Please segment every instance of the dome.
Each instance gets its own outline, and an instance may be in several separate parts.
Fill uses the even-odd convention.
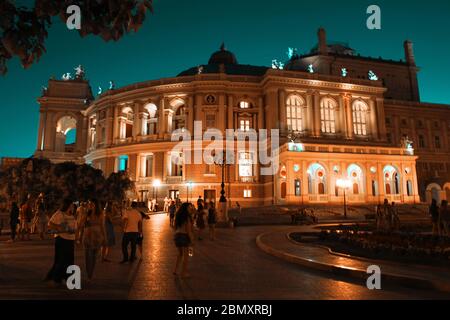
[[[208,62],[209,65],[217,65],[222,64],[229,65],[238,64],[237,60],[235,56],[232,52],[226,50],[225,45],[222,43],[220,50],[212,54]]]

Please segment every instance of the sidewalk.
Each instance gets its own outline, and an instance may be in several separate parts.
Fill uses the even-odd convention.
[[[379,265],[382,275],[382,280],[401,285],[422,289],[432,289],[444,292],[450,292],[450,280],[448,276],[450,270],[444,268],[388,262],[378,260],[358,259],[330,253],[327,248],[310,245],[295,243],[289,239],[287,230],[260,234],[256,241],[259,248],[268,254],[305,267],[328,272],[339,275],[349,276],[364,281],[364,285],[368,276],[367,271],[368,266],[373,265]]]
[[[87,276],[85,272],[84,251],[82,246],[77,246],[75,254],[75,264],[79,265],[82,271],[82,290],[59,289],[50,287],[48,283],[42,281],[53,264],[54,243],[52,239],[40,241],[34,234],[31,241],[20,241],[10,244],[5,242],[5,236],[1,237],[0,248],[0,299],[101,299],[126,299],[139,265],[138,260],[133,264],[122,265],[118,263],[122,258],[120,246],[121,234],[116,229],[116,244],[110,253],[110,258],[113,262],[102,262],[98,259],[92,283],[88,285],[85,280]]]

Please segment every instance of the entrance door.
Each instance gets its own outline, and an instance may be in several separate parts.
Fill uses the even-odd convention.
[[[169,190],[169,195],[170,199],[174,200],[178,198],[179,196],[179,190]]]
[[[210,201],[216,202],[216,190],[212,190],[212,189],[210,190],[204,190],[204,199],[205,203],[212,202]]]

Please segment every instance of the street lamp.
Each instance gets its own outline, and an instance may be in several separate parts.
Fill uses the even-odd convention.
[[[346,220],[347,216],[347,212],[346,197],[346,189],[349,189],[351,186],[351,181],[348,179],[338,179],[336,182],[337,187],[342,188],[344,193],[344,217]]]
[[[158,179],[157,179],[153,181],[154,194],[156,203],[156,208],[155,208],[157,211],[158,203],[157,197],[158,195],[158,190],[157,188],[161,186],[161,181]]]
[[[189,197],[189,188],[192,188],[193,186],[193,182],[189,181],[187,183],[186,181],[187,193],[187,202],[189,203],[190,198]]]
[[[221,195],[219,200],[220,208],[221,211],[223,216],[224,221],[226,222],[228,221],[227,212],[227,200],[225,194],[225,169],[227,165],[226,160],[226,150],[224,150],[223,153],[222,161],[215,164],[220,165],[222,173],[221,171],[222,176],[221,180],[221,189],[220,193]]]

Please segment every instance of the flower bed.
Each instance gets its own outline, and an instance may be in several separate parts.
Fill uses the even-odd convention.
[[[414,232],[372,232],[366,228],[359,228],[348,226],[344,228],[328,228],[316,233],[316,237],[311,237],[311,233],[292,233],[291,238],[296,241],[324,245],[331,248],[333,251],[367,258],[419,264],[446,266],[450,267],[450,238],[440,237]]]

